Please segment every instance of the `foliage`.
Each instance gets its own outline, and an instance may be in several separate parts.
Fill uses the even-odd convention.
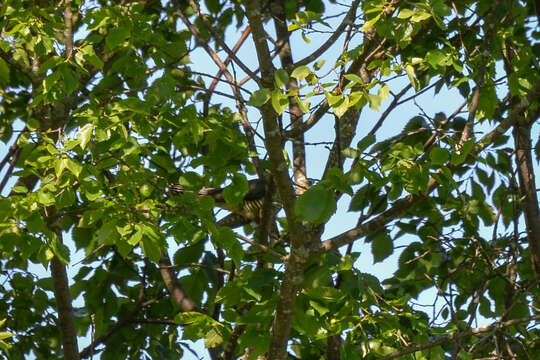
[[[288,353],[297,358],[358,359],[539,358],[537,315],[540,274],[540,216],[536,186],[540,98],[538,23],[533,2],[472,0],[358,1],[289,0],[281,2],[246,0],[35,1],[5,0],[0,5],[0,139],[3,144],[0,209],[0,316],[9,332],[0,332],[0,346],[10,357],[132,359],[178,359],[201,350],[190,342],[203,339],[212,359],[250,358],[285,359]],[[256,220],[240,229],[216,225],[216,204],[236,212],[250,193],[248,178],[268,178],[265,199]],[[366,260],[397,268],[383,279],[376,277]],[[223,203],[207,189],[223,187]],[[171,184],[180,184],[183,191],[169,191]],[[206,56],[217,64],[215,70],[207,65]],[[346,228],[344,219],[352,219],[356,225]]]

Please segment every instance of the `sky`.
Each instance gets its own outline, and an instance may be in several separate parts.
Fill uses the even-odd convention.
[[[456,90],[443,88],[436,97],[433,90],[420,95],[415,102],[410,102],[391,114],[376,134],[377,141],[395,135],[397,130],[402,129],[410,118],[419,114],[419,106],[430,116],[442,110],[448,114],[453,112],[464,100]],[[405,245],[417,239],[406,235],[396,241],[394,254],[382,262],[374,264],[370,245],[360,240],[355,243],[353,250],[362,253],[355,264],[360,270],[376,276],[381,280],[390,277],[397,268],[398,257]],[[338,210],[326,227],[323,239],[331,237],[355,226],[358,214],[347,213],[350,197],[346,195],[338,202]],[[312,43],[305,43],[298,30],[293,35],[292,45],[293,59],[298,60],[309,54],[321,44],[329,35],[328,33],[315,33],[307,35]],[[319,179],[324,168],[328,151],[324,146],[313,146],[308,149],[308,178]],[[328,115],[307,133],[306,140],[314,143],[332,141],[334,132],[333,117]],[[358,127],[358,136],[352,143],[354,144],[371,129],[392,98],[382,104],[381,111],[375,111],[366,106],[362,112]],[[190,65],[193,70],[216,75],[218,69],[211,59],[201,48],[191,54],[192,65]],[[344,35],[321,57],[327,61],[319,74],[328,73],[328,81],[333,80],[332,67],[341,52],[345,36]],[[256,58],[250,36],[238,53],[238,57],[244,60],[250,69],[258,68]],[[230,27],[225,35],[225,39],[234,39],[227,43],[233,47],[242,30]],[[86,256],[82,251],[77,251],[67,238],[72,255],[72,264],[76,264]],[[235,104],[227,97],[214,95],[213,102],[235,109]],[[392,81],[392,91],[397,92],[409,82],[406,76]],[[418,302],[431,303],[435,296],[434,291],[429,291],[421,295]],[[35,265],[36,274],[46,277],[50,276],[49,272],[40,265]],[[249,115],[250,121],[257,122],[260,117],[256,110],[250,108]],[[4,156],[10,144],[0,144],[0,159]],[[216,90],[231,93],[230,87],[226,84],[220,84]],[[70,265],[69,270],[70,277],[78,272],[78,265]],[[90,339],[87,337],[79,342],[80,350],[89,344]],[[238,74],[238,78],[244,78],[243,73],[239,67],[229,68]],[[200,354],[203,346],[201,340],[194,345],[194,349]],[[342,11],[329,6],[327,15]],[[334,27],[339,18],[333,18],[326,21]],[[84,306],[80,297],[74,304],[77,308]],[[186,351],[185,359],[198,359]],[[269,35],[274,36],[273,27],[268,27]],[[245,86],[253,91],[257,89],[249,83]],[[206,83],[210,85],[211,79],[205,78]],[[534,131],[536,137],[539,130],[537,126]],[[221,50],[222,60],[226,55]],[[290,152],[290,144],[286,149]]]

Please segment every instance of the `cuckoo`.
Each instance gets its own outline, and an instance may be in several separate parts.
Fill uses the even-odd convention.
[[[223,188],[210,188],[204,187],[199,191],[198,196],[200,197],[211,196],[218,207],[231,211],[231,213],[217,222],[217,226],[228,226],[233,228],[253,223],[259,223],[263,212],[263,208],[266,194],[269,188],[269,179],[261,179],[248,180],[248,191],[243,200],[239,205],[231,205],[226,202],[223,195]],[[185,190],[181,184],[171,184],[168,189],[174,193],[181,193]],[[278,201],[272,198],[272,203],[273,215],[277,212],[275,209],[279,210]]]

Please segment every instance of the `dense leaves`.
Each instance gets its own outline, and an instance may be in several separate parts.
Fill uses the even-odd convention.
[[[190,354],[214,359],[255,358],[348,359],[408,359],[539,358],[537,315],[540,274],[540,220],[537,190],[540,106],[538,20],[533,2],[452,1],[353,1],[289,0],[281,2],[245,0],[97,1],[45,1],[5,0],[0,5],[0,139],[2,143],[0,182],[0,311],[0,355],[5,358],[179,359]],[[255,196],[248,180],[257,177],[266,181],[263,193]]]

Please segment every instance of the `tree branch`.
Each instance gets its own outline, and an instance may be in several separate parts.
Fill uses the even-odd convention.
[[[69,61],[71,59],[73,52],[73,17],[71,8],[71,4],[72,0],[65,0],[64,20],[65,28],[64,34],[66,49],[66,61]]]
[[[284,277],[279,293],[272,328],[268,360],[287,359],[287,344],[292,324],[293,310],[296,302],[297,290],[303,278],[303,267],[307,258],[306,241],[302,225],[296,219],[294,208],[296,197],[287,170],[287,165],[283,156],[283,142],[276,116],[270,101],[259,108],[264,122],[265,142],[270,161],[272,173],[277,186],[286,216],[291,240],[291,253],[287,259]],[[261,86],[269,89],[273,88],[274,68],[271,59],[266,37],[261,20],[262,15],[259,1],[253,0],[247,0],[245,4],[247,17],[251,28],[262,76]]]
[[[213,93],[223,74],[223,70],[219,69],[210,86],[208,90],[208,93],[205,99],[203,109],[203,113],[205,116],[208,114],[208,110],[212,93]],[[236,54],[236,53],[244,43],[248,36],[251,32],[250,26],[247,26],[242,33],[239,39],[234,47],[233,46],[232,52]],[[224,65],[228,66],[232,59],[229,55],[224,62]],[[236,86],[240,86],[236,82],[235,83]],[[207,76],[209,75],[203,74],[201,74]]]
[[[531,262],[536,281],[540,286],[540,219],[539,200],[535,188],[535,176],[531,151],[532,151],[531,136],[531,128],[532,122],[528,123],[524,122],[519,122],[514,125],[513,133],[515,145],[516,155],[515,159],[519,182],[520,193],[524,215],[528,242],[530,249]]]
[[[284,257],[280,254],[268,247],[240,234],[235,234],[237,238],[241,240],[259,248],[265,252],[283,261],[285,261]]]
[[[289,32],[287,26],[287,20],[283,3],[276,3],[273,8],[275,12],[274,17],[274,22],[277,39],[276,44],[280,58],[283,69],[293,69],[293,62]],[[293,161],[293,172],[296,194],[301,196],[309,187],[309,183],[306,172],[306,158],[304,132],[299,132],[298,136],[292,139]],[[302,126],[303,114],[295,98],[288,96],[289,106],[290,123],[293,130]],[[298,91],[298,84],[295,78],[290,77],[287,86],[287,92],[293,92]]]
[[[50,264],[52,277],[54,286],[54,293],[59,320],[59,324],[62,340],[62,346],[64,354],[64,359],[69,360],[78,360],[79,358],[77,340],[77,336],[75,328],[73,313],[66,270],[64,265],[56,255],[51,260]],[[61,236],[60,232],[57,236]]]
[[[139,293],[138,298],[133,309],[122,319],[117,322],[112,326],[103,334],[96,339],[84,349],[80,353],[79,355],[81,359],[86,358],[92,356],[94,348],[107,341],[108,338],[124,326],[129,323],[134,322],[134,316],[144,307],[157,301],[160,298],[155,298],[144,302],[145,284],[143,283]]]
[[[378,230],[407,210],[411,208],[435,189],[437,185],[436,179],[431,178],[428,183],[427,192],[423,195],[410,195],[394,202],[393,206],[389,209],[365,224],[360,224],[354,228],[327,240],[323,241],[319,246],[315,246],[312,251],[311,257],[315,257],[327,252],[332,251],[342,246],[352,242],[361,237]],[[487,134],[479,141],[471,152],[470,156],[477,154],[486,148],[521,118],[522,114],[540,94],[540,82],[537,82],[533,88],[528,93],[511,111],[507,118],[502,120],[497,127]]]
[[[169,293],[172,297],[174,301],[181,310],[185,312],[196,311],[200,312],[201,311],[196,304],[190,297],[185,290],[171,269],[171,263],[168,255],[164,252],[159,262],[159,270],[166,287]]]
[[[499,329],[505,328],[522,323],[540,319],[540,314],[532,317],[515,319],[502,322],[497,322],[489,326],[471,329],[438,339],[424,344],[408,347],[404,349],[379,358],[379,360],[388,360],[419,351],[435,347],[449,342],[478,334],[489,332]]]
[[[202,14],[198,5],[194,0],[189,0],[190,5],[201,19],[203,23],[208,29],[212,35],[214,40],[216,41],[221,48],[223,48],[230,58],[232,58],[239,67],[248,75],[255,81],[260,84],[261,81],[254,72],[253,72],[237,57],[235,52],[230,49],[217,32],[209,22],[206,15]]]
[[[330,37],[317,49],[311,54],[293,64],[288,64],[287,68],[288,72],[297,67],[308,64],[317,59],[332,46],[343,33],[346,26],[353,23],[360,0],[355,0],[350,6],[349,10],[339,26],[335,29]]]

